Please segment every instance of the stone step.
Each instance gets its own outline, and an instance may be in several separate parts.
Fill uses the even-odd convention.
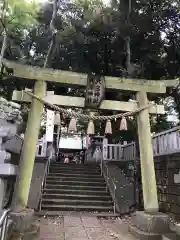
[[[162,240],[180,240],[180,236],[179,236],[175,233],[168,233],[170,234],[166,234],[162,235]]]
[[[111,207],[113,203],[111,202],[113,201],[107,200],[102,201],[96,200],[89,200],[85,199],[87,200],[73,199],[42,199],[42,204],[45,205],[60,205],[58,206],[63,205],[69,205],[74,206],[72,205],[79,206],[83,206],[81,205],[88,206],[88,205],[95,206],[109,206]]]
[[[89,211],[89,212],[80,211],[76,212],[78,211],[38,211],[40,212],[35,212],[35,215],[38,216],[44,216],[42,217],[46,216],[50,217],[63,216],[77,216],[90,217],[94,216],[99,217],[117,217],[121,216],[117,213],[114,214],[111,210],[111,212],[94,212]]]
[[[113,211],[113,207],[97,205],[96,206],[88,205],[87,206],[85,205],[78,206],[72,205],[48,205],[42,204],[41,209],[46,211],[85,211],[92,212],[90,211],[102,212],[100,211],[105,212],[111,212]]]
[[[72,194],[89,195],[97,195],[106,196],[107,194],[107,193],[104,188],[103,190],[102,188],[98,190],[97,190],[93,188],[85,188],[85,190],[82,186],[82,188],[76,189],[72,188],[71,190],[71,188],[67,189],[68,188],[62,189],[57,189],[45,188],[43,191],[43,193],[54,194]]]
[[[98,191],[105,190],[105,185],[97,185],[99,184],[93,185],[93,182],[92,185],[91,185],[84,183],[83,182],[79,184],[80,183],[74,182],[69,182],[71,183],[70,185],[68,181],[67,184],[65,182],[58,184],[46,184],[45,187],[47,189],[63,189],[80,190],[92,190],[90,189]]]
[[[72,169],[57,168],[56,167],[54,168],[50,167],[49,170],[51,172],[65,173],[69,173],[84,174],[91,174],[100,175],[101,172],[100,169],[96,170],[80,169],[76,169],[70,168]]]
[[[63,175],[59,174],[51,173],[47,175],[47,179],[52,178],[66,179],[77,180],[81,180],[81,179],[85,180],[98,181],[98,182],[101,181],[101,182],[105,180],[104,179],[102,176],[98,176],[94,177],[95,176],[91,177],[82,175],[83,176],[78,175],[80,176]]]
[[[106,190],[106,184],[104,179],[101,175],[99,166],[84,165],[70,164],[65,164],[51,163],[50,170],[46,180],[45,188],[43,190],[43,195],[41,203],[41,210],[44,211],[56,212],[63,211],[75,211],[80,212],[84,211],[89,212],[113,212],[113,204],[112,199],[110,195]]]
[[[90,178],[97,178],[104,179],[103,176],[101,176],[98,172],[97,174],[91,173],[87,173],[81,172],[83,173],[66,172],[54,172],[50,171],[48,175],[52,175],[57,174],[58,176],[65,177],[75,177]]]
[[[63,176],[63,175],[67,176],[66,175],[78,176],[76,177],[81,176],[88,176],[92,177],[90,176],[95,177],[103,177],[100,172],[88,171],[90,172],[84,171],[82,171],[82,172],[74,170],[75,171],[64,171],[58,170],[60,171],[52,170],[54,171],[50,170],[49,169],[49,173],[47,174]]]
[[[162,240],[162,236],[159,234],[157,234],[145,232],[141,230],[134,226],[130,225],[129,228],[129,232],[135,237],[140,240]]]
[[[46,185],[51,185],[56,186],[56,187],[60,185],[63,186],[73,186],[71,187],[78,186],[76,187],[83,186],[87,186],[100,187],[104,187],[107,185],[103,182],[96,182],[84,181],[86,182],[80,181],[66,181],[68,180],[64,181],[58,180],[59,181],[55,180],[47,180],[46,183]]]
[[[57,185],[55,186],[62,185],[67,185],[65,186],[69,185],[72,186],[70,185],[77,186],[98,186],[96,187],[101,186],[106,186],[105,182],[99,182],[85,181],[81,180],[83,181],[77,181],[65,180],[67,181],[59,180],[49,180],[49,178],[46,182],[46,185]]]
[[[87,178],[73,178],[66,176],[68,177],[52,176],[47,176],[46,179],[46,181],[64,182],[84,182],[89,183],[87,182],[94,183],[98,183],[102,184],[103,182],[105,185],[105,181],[104,179],[100,179],[99,177],[99,179]]]
[[[50,165],[50,168],[49,169],[57,170],[68,171],[77,170],[75,171],[80,171],[82,172],[83,170],[89,172],[100,172],[100,167],[93,168],[87,167],[83,167],[79,165],[61,166],[63,165],[56,166]]]
[[[66,194],[50,194],[44,193],[46,194],[43,194],[42,198],[45,199],[63,199],[61,198],[65,199],[80,200],[87,200],[85,199],[91,200],[95,200],[97,199],[102,201],[105,200],[111,200],[110,194],[109,196],[108,193],[105,195],[93,195],[89,194],[85,195],[84,193],[84,195],[78,194],[70,194],[72,193]]]
[[[102,176],[98,176],[94,177],[96,176],[91,177],[83,175],[82,176],[80,175],[78,176],[62,175],[59,173],[50,173],[47,175],[47,179],[52,178],[59,178],[64,179],[79,180],[83,179],[84,180],[88,180],[90,179],[92,181],[96,181],[94,180],[99,181],[104,181],[104,178]]]
[[[50,167],[52,167],[64,169],[78,169],[82,170],[80,169],[89,170],[98,170],[100,169],[99,165],[94,165],[96,166],[91,165],[87,165],[73,164],[69,164],[55,163],[51,163]]]

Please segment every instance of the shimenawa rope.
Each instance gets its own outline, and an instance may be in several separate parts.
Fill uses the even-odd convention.
[[[55,111],[60,112],[64,114],[69,117],[80,118],[80,119],[89,120],[96,120],[103,121],[112,120],[124,117],[131,116],[145,109],[149,108],[154,105],[156,104],[154,103],[152,103],[141,107],[136,109],[136,110],[129,112],[118,114],[113,115],[109,116],[91,116],[75,112],[76,111],[70,111],[63,108],[61,108],[55,105],[51,104],[48,102],[44,100],[38,96],[30,92],[26,91],[24,91],[26,94],[36,99],[42,103],[47,107]]]

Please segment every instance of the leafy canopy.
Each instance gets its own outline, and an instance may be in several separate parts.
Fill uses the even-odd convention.
[[[15,28],[24,28],[28,26],[33,26],[36,22],[36,15],[39,10],[39,4],[37,4],[37,1],[33,0],[32,1],[24,0],[3,0],[5,1],[5,5],[3,1],[0,6],[0,15],[1,17],[3,15],[3,11],[5,11],[4,18],[3,20],[2,18],[2,23],[4,24],[7,29],[11,30]]]

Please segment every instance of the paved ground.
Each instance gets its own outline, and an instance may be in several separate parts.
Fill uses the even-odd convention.
[[[136,240],[128,232],[128,227],[126,223],[120,219],[99,219],[95,217],[77,216],[64,216],[66,217],[48,218],[40,218],[38,221],[40,222],[41,230],[40,236],[40,240]]]

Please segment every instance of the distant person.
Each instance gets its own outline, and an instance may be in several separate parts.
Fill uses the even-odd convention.
[[[68,164],[66,163],[69,163],[69,158],[67,157],[65,157],[64,162],[64,163]]]
[[[73,160],[73,162],[77,164],[78,163],[78,159],[77,154],[75,154]]]
[[[83,164],[84,164],[85,156],[84,155],[84,151],[81,151],[80,154],[80,163]]]

